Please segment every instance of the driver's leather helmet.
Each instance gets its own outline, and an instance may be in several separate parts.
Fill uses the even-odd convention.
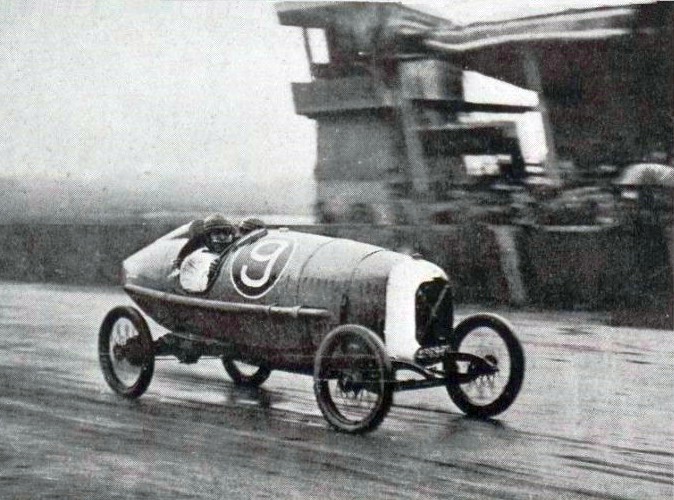
[[[206,245],[209,250],[217,253],[224,251],[234,241],[236,234],[236,227],[232,223],[222,216],[218,214],[213,214],[204,219],[203,229],[206,241]]]

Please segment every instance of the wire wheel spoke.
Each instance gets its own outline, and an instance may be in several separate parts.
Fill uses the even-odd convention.
[[[506,344],[497,332],[489,328],[480,328],[475,330],[462,341],[460,348],[461,352],[473,354],[489,362],[499,370],[494,373],[479,376],[470,382],[463,385],[463,389],[467,397],[476,404],[483,405],[489,404],[496,400],[503,391],[508,381],[507,375],[510,370],[510,362]],[[473,368],[469,362],[465,373],[470,373]]]
[[[345,419],[352,421],[360,421],[372,411],[377,406],[380,392],[375,391],[377,372],[355,369],[341,373],[337,379],[330,380],[329,384],[330,392],[333,396],[333,400],[336,408]]]
[[[460,353],[472,355],[480,359],[455,361],[449,356],[443,363],[448,376],[446,387],[453,402],[467,414],[480,417],[489,417],[499,414],[512,404],[520,390],[524,375],[524,352],[519,342],[506,322],[494,315],[478,315],[467,319],[456,328],[453,348]]]
[[[125,385],[130,387],[134,385],[140,377],[142,370],[142,365],[138,363],[133,363],[129,356],[133,349],[140,349],[140,334],[135,328],[128,318],[121,318],[113,325],[113,333],[110,344],[110,355],[113,369],[116,374],[118,379]]]
[[[494,374],[482,375],[478,377],[464,386],[464,390],[469,397],[474,401],[483,403],[490,403],[499,396],[503,388],[507,382],[504,378],[497,373]]]
[[[136,398],[143,394],[151,381],[154,369],[154,357],[151,334],[147,323],[139,312],[134,307],[120,306],[111,310],[104,319],[99,330],[98,347],[100,365],[107,383],[119,395],[129,398]]]
[[[388,383],[392,373],[391,365],[382,342],[373,332],[357,325],[345,325],[332,331],[322,342],[316,356],[314,387],[320,409],[330,424],[342,431],[356,433],[369,431],[377,427],[390,408],[392,400],[392,386]]]

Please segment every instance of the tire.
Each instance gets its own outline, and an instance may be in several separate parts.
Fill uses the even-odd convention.
[[[466,362],[460,362],[444,359],[443,366],[448,378],[446,386],[449,396],[456,406],[469,416],[480,418],[490,418],[503,412],[514,402],[522,386],[525,368],[525,358],[523,348],[506,321],[494,315],[482,314],[467,318],[457,326],[451,340],[451,346],[455,351],[473,354],[497,363],[499,370],[496,374],[479,377],[472,381],[464,384],[451,381],[451,373],[465,373],[468,368]],[[486,345],[486,340],[491,340],[491,345]]]
[[[245,363],[223,358],[223,366],[230,377],[236,385],[250,387],[257,387],[264,383],[271,374],[271,370],[265,366],[254,367]],[[248,371],[252,368],[258,368],[253,371]]]
[[[98,344],[99,360],[104,377],[109,386],[118,394],[126,398],[135,399],[142,395],[147,389],[151,381],[154,370],[154,363],[153,342],[148,325],[140,313],[132,307],[121,306],[113,309],[107,314],[100,327]]]
[[[330,425],[338,431],[354,434],[360,434],[374,430],[379,426],[391,408],[393,397],[393,372],[391,362],[382,341],[375,333],[364,327],[356,325],[344,325],[333,330],[322,341],[316,354],[314,364],[314,390],[319,408]]]

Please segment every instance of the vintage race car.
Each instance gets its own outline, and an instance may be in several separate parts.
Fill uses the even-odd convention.
[[[492,314],[473,315],[454,326],[452,292],[444,270],[420,258],[349,240],[280,229],[259,229],[238,240],[220,256],[197,251],[175,268],[175,259],[187,242],[191,231],[188,224],[172,232],[128,258],[123,265],[123,288],[142,311],[171,332],[154,340],[141,313],[133,307],[120,306],[108,312],[99,331],[99,359],[106,381],[115,392],[130,399],[142,395],[150,384],[156,357],[174,356],[183,363],[195,363],[201,356],[218,357],[235,383],[255,386],[263,383],[274,369],[313,375],[315,394],[321,411],[331,425],[342,432],[359,433],[375,429],[389,412],[395,391],[445,386],[453,402],[468,415],[489,418],[511,406],[522,386],[525,362],[523,349],[506,321]]]

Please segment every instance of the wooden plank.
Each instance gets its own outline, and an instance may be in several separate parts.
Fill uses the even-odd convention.
[[[372,109],[391,108],[395,105],[391,94],[376,90],[372,79],[368,77],[351,77],[349,78],[339,78],[327,80],[323,79],[317,79],[310,83],[292,83],[292,89],[296,112],[309,117],[329,113],[353,111]]]

